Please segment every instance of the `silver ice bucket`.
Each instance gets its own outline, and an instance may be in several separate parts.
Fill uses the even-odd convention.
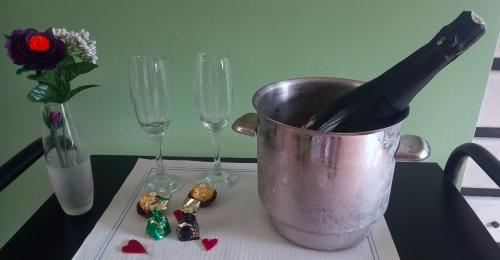
[[[400,136],[401,120],[385,128],[367,132],[351,133],[324,133],[297,128],[314,113],[337,96],[363,83],[353,80],[334,78],[299,78],[272,83],[258,90],[253,97],[253,104],[258,114],[250,113],[238,118],[232,126],[235,131],[246,135],[257,136],[258,182],[259,197],[271,219],[271,223],[280,234],[291,241],[304,247],[320,250],[336,250],[352,247],[364,239],[371,230],[374,223],[383,216],[388,204],[396,160],[417,161],[427,159],[430,149],[427,142],[418,136],[408,135]]]

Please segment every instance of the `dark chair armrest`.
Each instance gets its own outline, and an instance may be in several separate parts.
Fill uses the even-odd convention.
[[[36,161],[44,154],[42,139],[38,138],[19,152],[0,167],[0,192],[6,187]]]
[[[469,157],[474,160],[489,177],[500,187],[500,162],[493,154],[483,147],[477,144],[473,143],[466,143],[459,146],[453,151],[448,159],[445,167],[444,174],[450,178],[455,185],[457,185],[459,173],[461,168],[467,157]]]

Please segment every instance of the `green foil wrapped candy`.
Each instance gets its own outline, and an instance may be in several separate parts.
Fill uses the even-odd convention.
[[[162,212],[156,209],[152,209],[152,216],[148,221],[148,223],[146,229],[146,233],[150,236],[157,240],[159,240],[163,238],[168,235],[171,231],[171,228],[167,218],[162,215]]]

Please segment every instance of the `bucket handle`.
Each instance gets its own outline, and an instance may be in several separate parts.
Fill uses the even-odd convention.
[[[232,128],[235,132],[245,135],[251,136],[254,137],[256,136],[257,128],[257,114],[255,113],[248,113],[240,117],[233,123]]]
[[[431,151],[429,143],[423,138],[419,136],[413,135],[401,135],[400,139],[399,146],[395,154],[396,161],[422,161],[427,159],[430,155],[430,151]]]
[[[401,135],[400,139],[399,146],[395,154],[396,161],[422,161],[426,159],[430,156],[430,146],[428,142],[420,136],[412,135]],[[236,132],[245,135],[255,137],[257,132],[257,113],[248,113],[238,118],[233,124],[232,129]]]

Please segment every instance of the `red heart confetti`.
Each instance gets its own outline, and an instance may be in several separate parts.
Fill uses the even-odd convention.
[[[182,221],[184,213],[179,209],[178,209],[174,211],[174,215],[177,221],[178,222],[180,223]]]
[[[202,240],[202,242],[206,250],[209,251],[217,244],[218,240],[217,238],[211,239],[206,239],[206,238]]]
[[[140,242],[134,239],[128,241],[128,244],[122,247],[122,252],[129,254],[147,254],[147,252],[146,250]]]

